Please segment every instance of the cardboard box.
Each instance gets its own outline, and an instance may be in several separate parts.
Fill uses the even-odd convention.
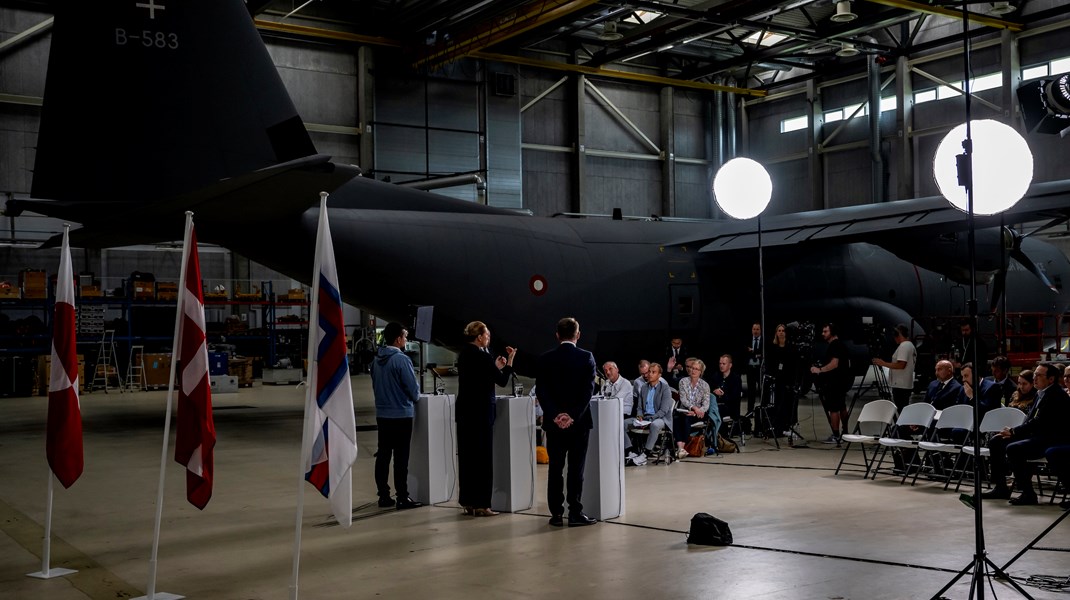
[[[17,287],[4,287],[0,286],[0,299],[17,299],[21,298],[21,290]]]
[[[163,301],[177,301],[178,293],[177,283],[173,282],[165,282],[161,281],[156,283],[156,299]]]
[[[253,374],[253,358],[231,358],[228,363],[228,374],[237,378],[239,387],[251,387],[254,381]]]
[[[43,396],[47,396],[51,373],[51,354],[38,356],[35,372],[36,374],[36,390],[38,395]],[[77,354],[78,369],[79,393],[84,392],[86,383],[85,378],[85,359],[83,354]]]
[[[84,298],[98,298],[104,296],[103,290],[98,286],[90,285],[85,286],[81,286],[80,291],[80,296]]]
[[[143,362],[146,386],[151,389],[165,388],[168,386],[171,366],[171,354],[167,353],[158,353],[156,354],[144,354],[144,364]],[[138,357],[139,363],[141,357]]]
[[[295,301],[306,301],[306,294],[303,288],[294,288],[289,290],[287,294],[285,295],[284,300]]]
[[[151,300],[155,299],[155,281],[144,281],[139,280],[131,282],[133,292],[132,297],[136,300]]]

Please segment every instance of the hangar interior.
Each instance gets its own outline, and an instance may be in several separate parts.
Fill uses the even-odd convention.
[[[442,0],[434,2],[391,0],[246,0],[246,6],[318,151],[361,168],[363,176],[541,217],[564,213],[726,220],[710,189],[719,166],[737,156],[753,157],[769,170],[774,190],[767,214],[778,215],[939,195],[930,167],[940,138],[963,120],[963,22],[960,3],[899,0],[619,0]],[[555,594],[628,597],[660,593],[691,597],[732,593],[771,598],[923,598],[970,559],[971,521],[954,498],[930,486],[915,489],[830,475],[837,453],[772,448],[757,440],[740,455],[684,461],[665,470],[630,471],[628,517],[586,539],[548,540],[540,509],[468,526],[444,505],[397,515],[362,506],[359,548],[332,534],[326,507],[307,517],[312,557],[331,563],[311,589],[324,595],[343,585],[352,597],[422,593],[437,586],[445,597]],[[1035,158],[1034,182],[1070,181],[1067,140],[1049,125],[1030,128],[1017,91],[1024,85],[1070,73],[1070,2],[1060,0],[970,3],[969,38],[974,117],[999,120],[1024,133]],[[222,246],[200,249],[206,291],[222,294],[208,312],[212,332],[267,367],[302,360],[308,288]],[[30,198],[51,39],[52,2],[0,1],[0,201]],[[73,249],[82,292],[101,293],[102,319],[116,330],[122,375],[134,344],[146,355],[168,351],[172,316],[137,301],[138,281],[151,281],[154,301],[167,303],[156,284],[179,278],[180,246],[165,242],[154,246]],[[222,538],[262,539],[269,555],[252,567],[256,581],[234,582],[221,564],[241,564],[245,546],[222,542],[202,560],[183,555],[180,574],[212,572],[195,585],[199,597],[283,597],[286,530],[245,519],[242,485],[269,499],[266,511],[285,522],[291,483],[262,464],[242,481],[223,488],[213,520]],[[59,251],[37,246],[62,231],[57,219],[21,212],[0,220],[0,277],[12,291],[1,300],[3,357],[32,356],[47,354],[47,285],[23,285],[55,273]],[[86,565],[87,579],[40,589],[5,565],[0,598],[130,597],[139,587],[144,540],[114,545],[108,527],[121,528],[133,505],[118,499],[96,529],[60,531],[70,543],[57,553]],[[34,398],[3,399],[2,480],[27,480],[0,494],[9,523],[0,553],[6,565],[32,565],[41,514],[35,475],[18,458],[36,451],[45,410]],[[283,429],[301,420],[298,394],[256,385],[257,413],[235,396],[219,401],[230,410],[220,422],[244,452],[290,465]],[[88,420],[113,433],[134,432],[130,445],[100,447],[112,465],[138,456],[131,468],[149,481],[162,396],[140,391],[85,403]],[[737,551],[688,548],[679,540],[689,514],[709,506],[746,533]],[[1058,514],[1043,506],[1027,513],[1001,507],[990,517],[994,550],[1005,558]],[[125,479],[99,464],[91,506],[114,494]],[[1066,569],[1056,554],[1033,553],[1015,576]],[[356,377],[358,424],[375,427],[365,378]],[[354,342],[374,334],[371,315],[346,307]],[[1070,224],[1060,223],[1035,234],[1066,250]],[[538,574],[550,554],[562,552],[548,567],[576,569],[549,586]],[[370,482],[372,442],[362,439],[357,478]],[[93,72],[109,66],[89,64],[81,77],[85,95],[94,95]],[[0,395],[22,396],[27,382],[11,380]],[[423,553],[417,577],[382,576],[414,569],[412,553]],[[819,415],[807,436],[818,440],[830,431]],[[189,524],[201,516],[185,505],[173,519]],[[941,524],[941,540],[931,540],[919,522]],[[188,530],[170,541],[178,547],[200,543]],[[1070,542],[1065,526],[1053,533],[1053,546]],[[450,363],[451,354],[434,350],[428,362]],[[633,563],[654,565],[652,577],[640,577]],[[94,518],[68,505],[64,518]],[[93,353],[101,333],[94,329],[85,353]],[[181,587],[184,577],[169,574],[166,584]],[[373,496],[354,490],[355,507]],[[347,574],[350,560],[367,563]],[[709,565],[724,560],[721,574]]]

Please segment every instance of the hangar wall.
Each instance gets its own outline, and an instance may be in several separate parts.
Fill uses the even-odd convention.
[[[735,120],[717,112],[717,93],[664,88],[477,60],[458,60],[426,78],[408,75],[394,63],[393,49],[266,37],[268,49],[320,152],[333,155],[337,161],[360,164],[369,176],[401,182],[445,174],[478,172],[487,178],[485,199],[473,185],[442,189],[439,193],[543,215],[565,212],[607,213],[618,207],[626,214],[720,217],[708,189],[720,160],[720,139],[741,140],[734,152],[730,141],[724,154],[750,155],[768,165],[774,184],[771,214],[871,202],[869,128],[866,117],[825,122],[825,112],[866,102],[867,84],[865,69],[869,56],[852,58],[854,75],[776,90],[766,99],[735,98]],[[962,118],[962,96],[916,104],[911,93],[938,87],[932,78],[961,81],[962,58],[958,48],[933,48],[931,55],[906,64],[909,85],[897,83],[895,62],[881,67],[882,98],[899,96],[896,108],[880,114],[882,188],[886,199],[936,194],[929,167],[938,140]],[[29,193],[38,121],[50,38],[47,31],[0,54],[0,196],[23,196]],[[1017,119],[1007,91],[1020,82],[1020,68],[1070,53],[1060,41],[1066,30],[1059,26],[1017,35],[991,34],[975,39],[974,76],[1006,71],[1007,85],[976,94],[1001,110],[974,102],[975,116]],[[1063,160],[1067,142],[1055,136],[1029,136],[1036,158],[1036,181],[1070,178],[1070,161]],[[31,215],[3,220],[0,237],[12,241],[40,239],[59,231],[59,223]],[[0,8],[0,40],[8,39],[51,16],[24,8]],[[7,244],[3,258],[8,272],[36,263],[34,257]],[[782,121],[812,113],[814,127],[781,134]],[[934,19],[919,41],[962,25]],[[909,114],[903,130],[899,113],[905,105]],[[1017,60],[1013,68],[1003,69],[1007,60]],[[725,131],[734,120],[736,131]]]

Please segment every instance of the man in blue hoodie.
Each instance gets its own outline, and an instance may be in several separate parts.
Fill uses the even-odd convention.
[[[372,383],[375,400],[378,443],[374,472],[380,507],[396,506],[398,510],[416,508],[423,505],[409,498],[407,487],[408,463],[414,415],[414,405],[419,397],[420,391],[411,359],[403,352],[407,339],[408,332],[400,323],[391,322],[384,328],[383,335],[384,344],[379,349],[371,370]],[[396,500],[392,500],[388,481],[389,467],[392,454],[394,461],[394,481]]]

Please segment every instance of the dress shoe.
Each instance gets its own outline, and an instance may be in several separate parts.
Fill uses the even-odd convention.
[[[396,503],[397,510],[404,510],[418,508],[423,506],[423,504],[419,502],[412,500],[409,496],[404,498],[399,498]]]
[[[473,507],[467,506],[465,506],[461,508],[463,512],[462,514],[466,516],[472,516],[474,515],[474,511]]]
[[[1059,507],[1062,509],[1066,510],[1070,510],[1070,500],[1064,500],[1059,503]]]
[[[563,517],[560,515],[553,515],[549,520],[549,525],[556,527],[562,527],[564,524]]]
[[[1001,499],[1006,500],[1010,499],[1011,493],[1009,488],[1005,487],[996,487],[989,491],[981,494],[981,499]]]
[[[378,506],[382,508],[389,508],[395,506],[395,501],[389,496],[381,496],[378,501]]]
[[[570,527],[592,525],[598,522],[597,519],[592,518],[582,513],[570,514],[568,518],[568,523]]]
[[[1021,494],[1016,498],[1009,500],[1009,504],[1015,506],[1019,506],[1038,505],[1038,497],[1034,494],[1029,495]]]
[[[479,517],[486,517],[499,515],[501,513],[494,511],[489,508],[474,508],[473,511],[473,515]]]

